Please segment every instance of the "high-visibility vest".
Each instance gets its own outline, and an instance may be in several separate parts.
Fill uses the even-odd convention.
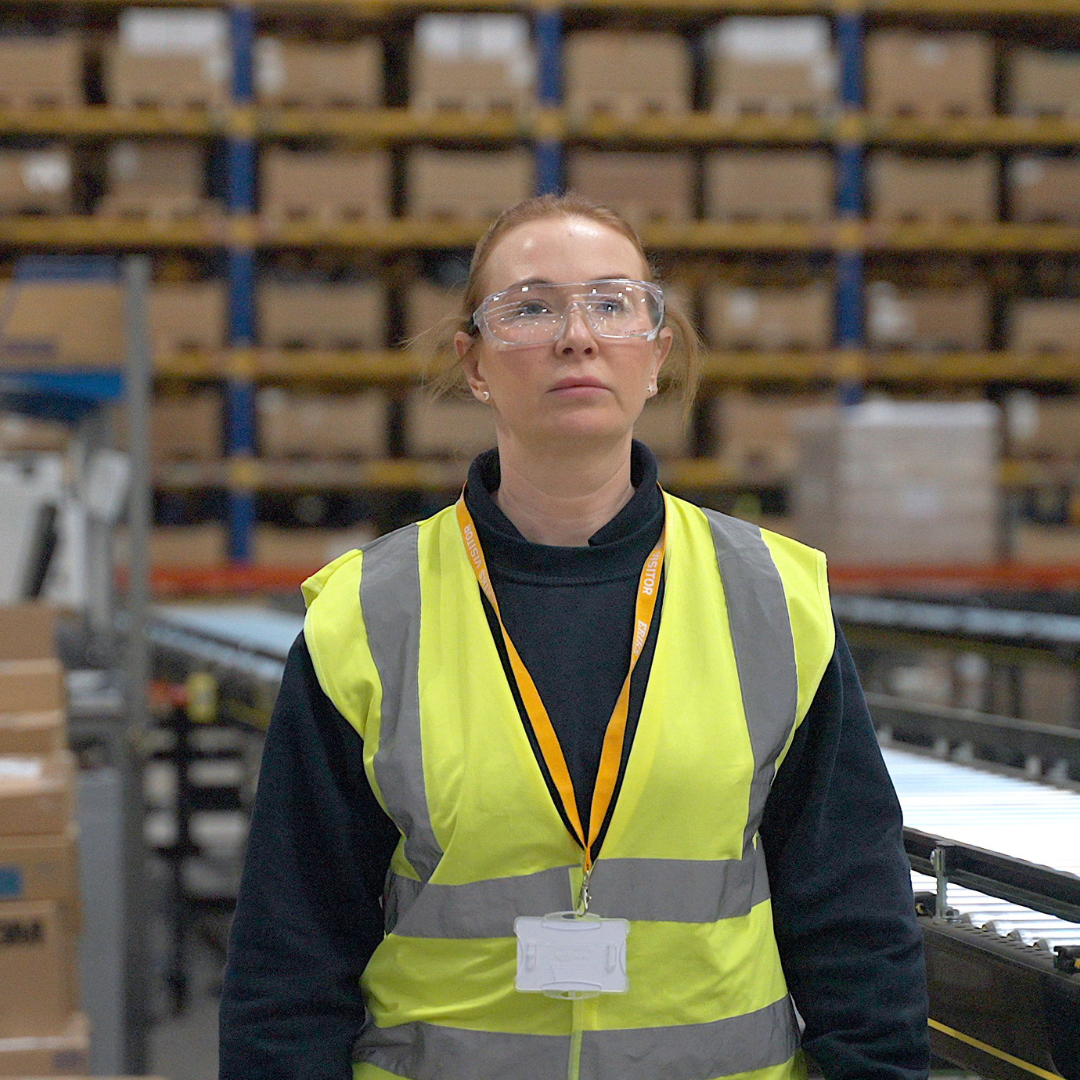
[[[823,555],[788,539],[665,495],[667,532],[664,597],[648,684],[617,800],[591,879],[591,912],[630,920],[627,956],[629,991],[574,1002],[516,991],[515,917],[572,909],[582,875],[582,852],[559,816],[512,696],[452,508],[344,556],[306,582],[306,640],[321,687],[364,740],[365,767],[375,795],[401,832],[385,894],[386,935],[361,976],[368,1016],[355,1048],[354,1080],[713,1080],[738,1074],[741,1080],[786,1080],[804,1075],[798,1033],[775,941],[766,867],[757,832],[773,777],[816,691],[835,646]]]

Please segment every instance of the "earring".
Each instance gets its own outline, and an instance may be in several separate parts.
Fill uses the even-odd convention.
[[[483,400],[485,402],[489,401],[491,396],[489,392],[485,390],[482,394]]]
[[[647,387],[647,392],[649,396],[655,395],[656,391],[656,386],[650,382]]]

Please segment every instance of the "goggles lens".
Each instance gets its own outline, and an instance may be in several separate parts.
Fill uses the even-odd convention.
[[[644,338],[653,341],[662,326],[664,314],[663,294],[657,286],[647,282],[618,279],[566,284],[532,284],[520,285],[488,296],[474,313],[474,322],[484,335],[496,343],[508,346],[540,345],[556,341],[562,335],[570,310],[576,306],[596,336],[608,338]]]

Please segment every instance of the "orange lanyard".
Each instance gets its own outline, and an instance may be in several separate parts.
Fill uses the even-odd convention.
[[[589,833],[587,839],[581,823],[572,782],[561,747],[544,704],[503,623],[475,526],[466,506],[463,493],[455,508],[466,552],[479,584],[495,613],[518,690],[534,735],[575,838],[583,849],[585,878],[582,889],[582,896],[587,898],[587,883],[595,858],[593,847],[613,800],[623,752],[629,708],[631,677],[646,643],[654,614],[666,543],[666,528],[645,562],[640,576],[635,611],[635,625],[629,669],[606,730],[591,807]]]

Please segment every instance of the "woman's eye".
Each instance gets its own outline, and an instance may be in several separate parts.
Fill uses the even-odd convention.
[[[511,316],[517,318],[530,317],[537,317],[548,313],[547,305],[537,300],[525,301],[515,306]]]

